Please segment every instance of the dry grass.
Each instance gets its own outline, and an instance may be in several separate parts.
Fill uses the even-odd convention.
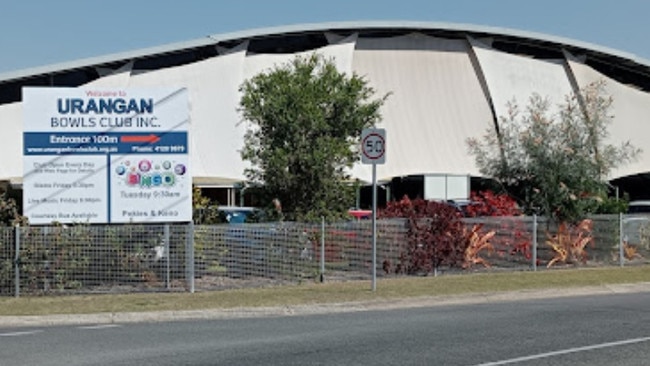
[[[463,275],[448,275],[436,277],[417,277],[381,279],[377,282],[377,291],[372,293],[370,281],[316,284],[312,283],[299,285],[259,289],[248,289],[193,293],[173,293],[36,297],[0,298],[0,316],[15,315],[73,314],[116,312],[133,312],[167,310],[184,310],[249,307],[366,301],[428,296],[437,296],[538,289],[577,287],[644,282],[650,282],[650,266],[623,268],[581,269],[554,270],[535,272],[488,273]]]

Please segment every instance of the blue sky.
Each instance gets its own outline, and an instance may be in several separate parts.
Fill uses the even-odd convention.
[[[2,3],[0,14],[0,73],[13,71],[39,66],[201,38],[210,35],[266,27],[310,23],[364,20],[399,20],[462,23],[492,26],[547,34],[595,44],[634,54],[650,61],[650,20],[650,0],[450,0],[446,1],[428,0],[329,0],[325,1],[297,0],[113,0],[109,1],[87,0],[9,0]]]

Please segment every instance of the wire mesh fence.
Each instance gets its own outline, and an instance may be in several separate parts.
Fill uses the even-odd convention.
[[[0,236],[7,239],[3,243],[3,263],[10,261],[15,252],[20,253],[10,264],[19,275],[15,278],[3,269],[2,274],[2,293],[18,295],[18,292],[34,294],[91,293],[104,293],[134,291],[148,291],[178,287],[184,288],[185,268],[186,228],[182,226],[149,225],[98,226],[92,225],[72,226],[33,226],[21,228],[3,228]]]
[[[198,289],[214,289],[259,286],[297,281],[314,276],[317,268],[313,259],[313,250],[309,237],[311,226],[297,223],[261,223],[259,224],[238,224],[202,225],[194,227],[194,254],[196,285]]]
[[[484,217],[463,219],[468,231],[476,233],[477,238],[489,238],[489,244],[475,250],[472,254],[480,259],[470,267],[474,269],[496,268],[518,270],[532,268],[534,259],[535,234],[537,220],[533,217],[520,216],[516,217]]]
[[[10,227],[0,228],[0,295],[5,295],[14,294],[16,281],[15,275],[16,269],[16,242],[14,236],[17,231]]]
[[[309,224],[288,222],[204,225],[183,224],[163,225],[101,225],[10,227],[0,228],[0,296],[94,293],[113,293],[159,291],[195,291],[267,286],[312,281],[340,281],[372,278],[372,228],[370,219],[332,223]],[[632,216],[605,215],[593,217],[570,228],[538,217],[490,217],[463,219],[463,260],[460,265],[434,269],[456,273],[502,270],[536,270],[582,266],[610,266],[647,264],[650,257],[650,216]],[[414,242],[406,219],[382,219],[377,222],[376,272],[378,277],[397,276],[407,273],[404,268],[422,243]]]
[[[200,289],[228,288],[250,286],[261,286],[278,283],[288,283],[309,280],[321,280],[324,275],[331,281],[369,278],[372,266],[371,226],[369,221],[331,223],[326,225],[295,223],[291,222],[236,225],[201,225],[194,228],[194,249],[196,277],[196,287]],[[386,258],[397,257],[399,253],[399,247],[404,241],[404,226],[402,220],[395,222],[381,222],[378,226],[378,257]]]

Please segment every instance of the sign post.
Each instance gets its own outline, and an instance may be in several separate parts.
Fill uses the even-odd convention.
[[[372,164],[372,291],[376,291],[377,247],[377,203],[376,164],[385,164],[386,140],[386,134],[385,129],[370,128],[362,130],[361,140],[362,164]]]

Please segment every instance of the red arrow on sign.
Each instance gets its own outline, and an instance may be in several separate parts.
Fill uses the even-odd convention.
[[[134,143],[138,142],[143,143],[157,143],[161,139],[157,136],[152,134],[150,135],[138,135],[122,136],[120,137],[120,141],[124,143]]]

